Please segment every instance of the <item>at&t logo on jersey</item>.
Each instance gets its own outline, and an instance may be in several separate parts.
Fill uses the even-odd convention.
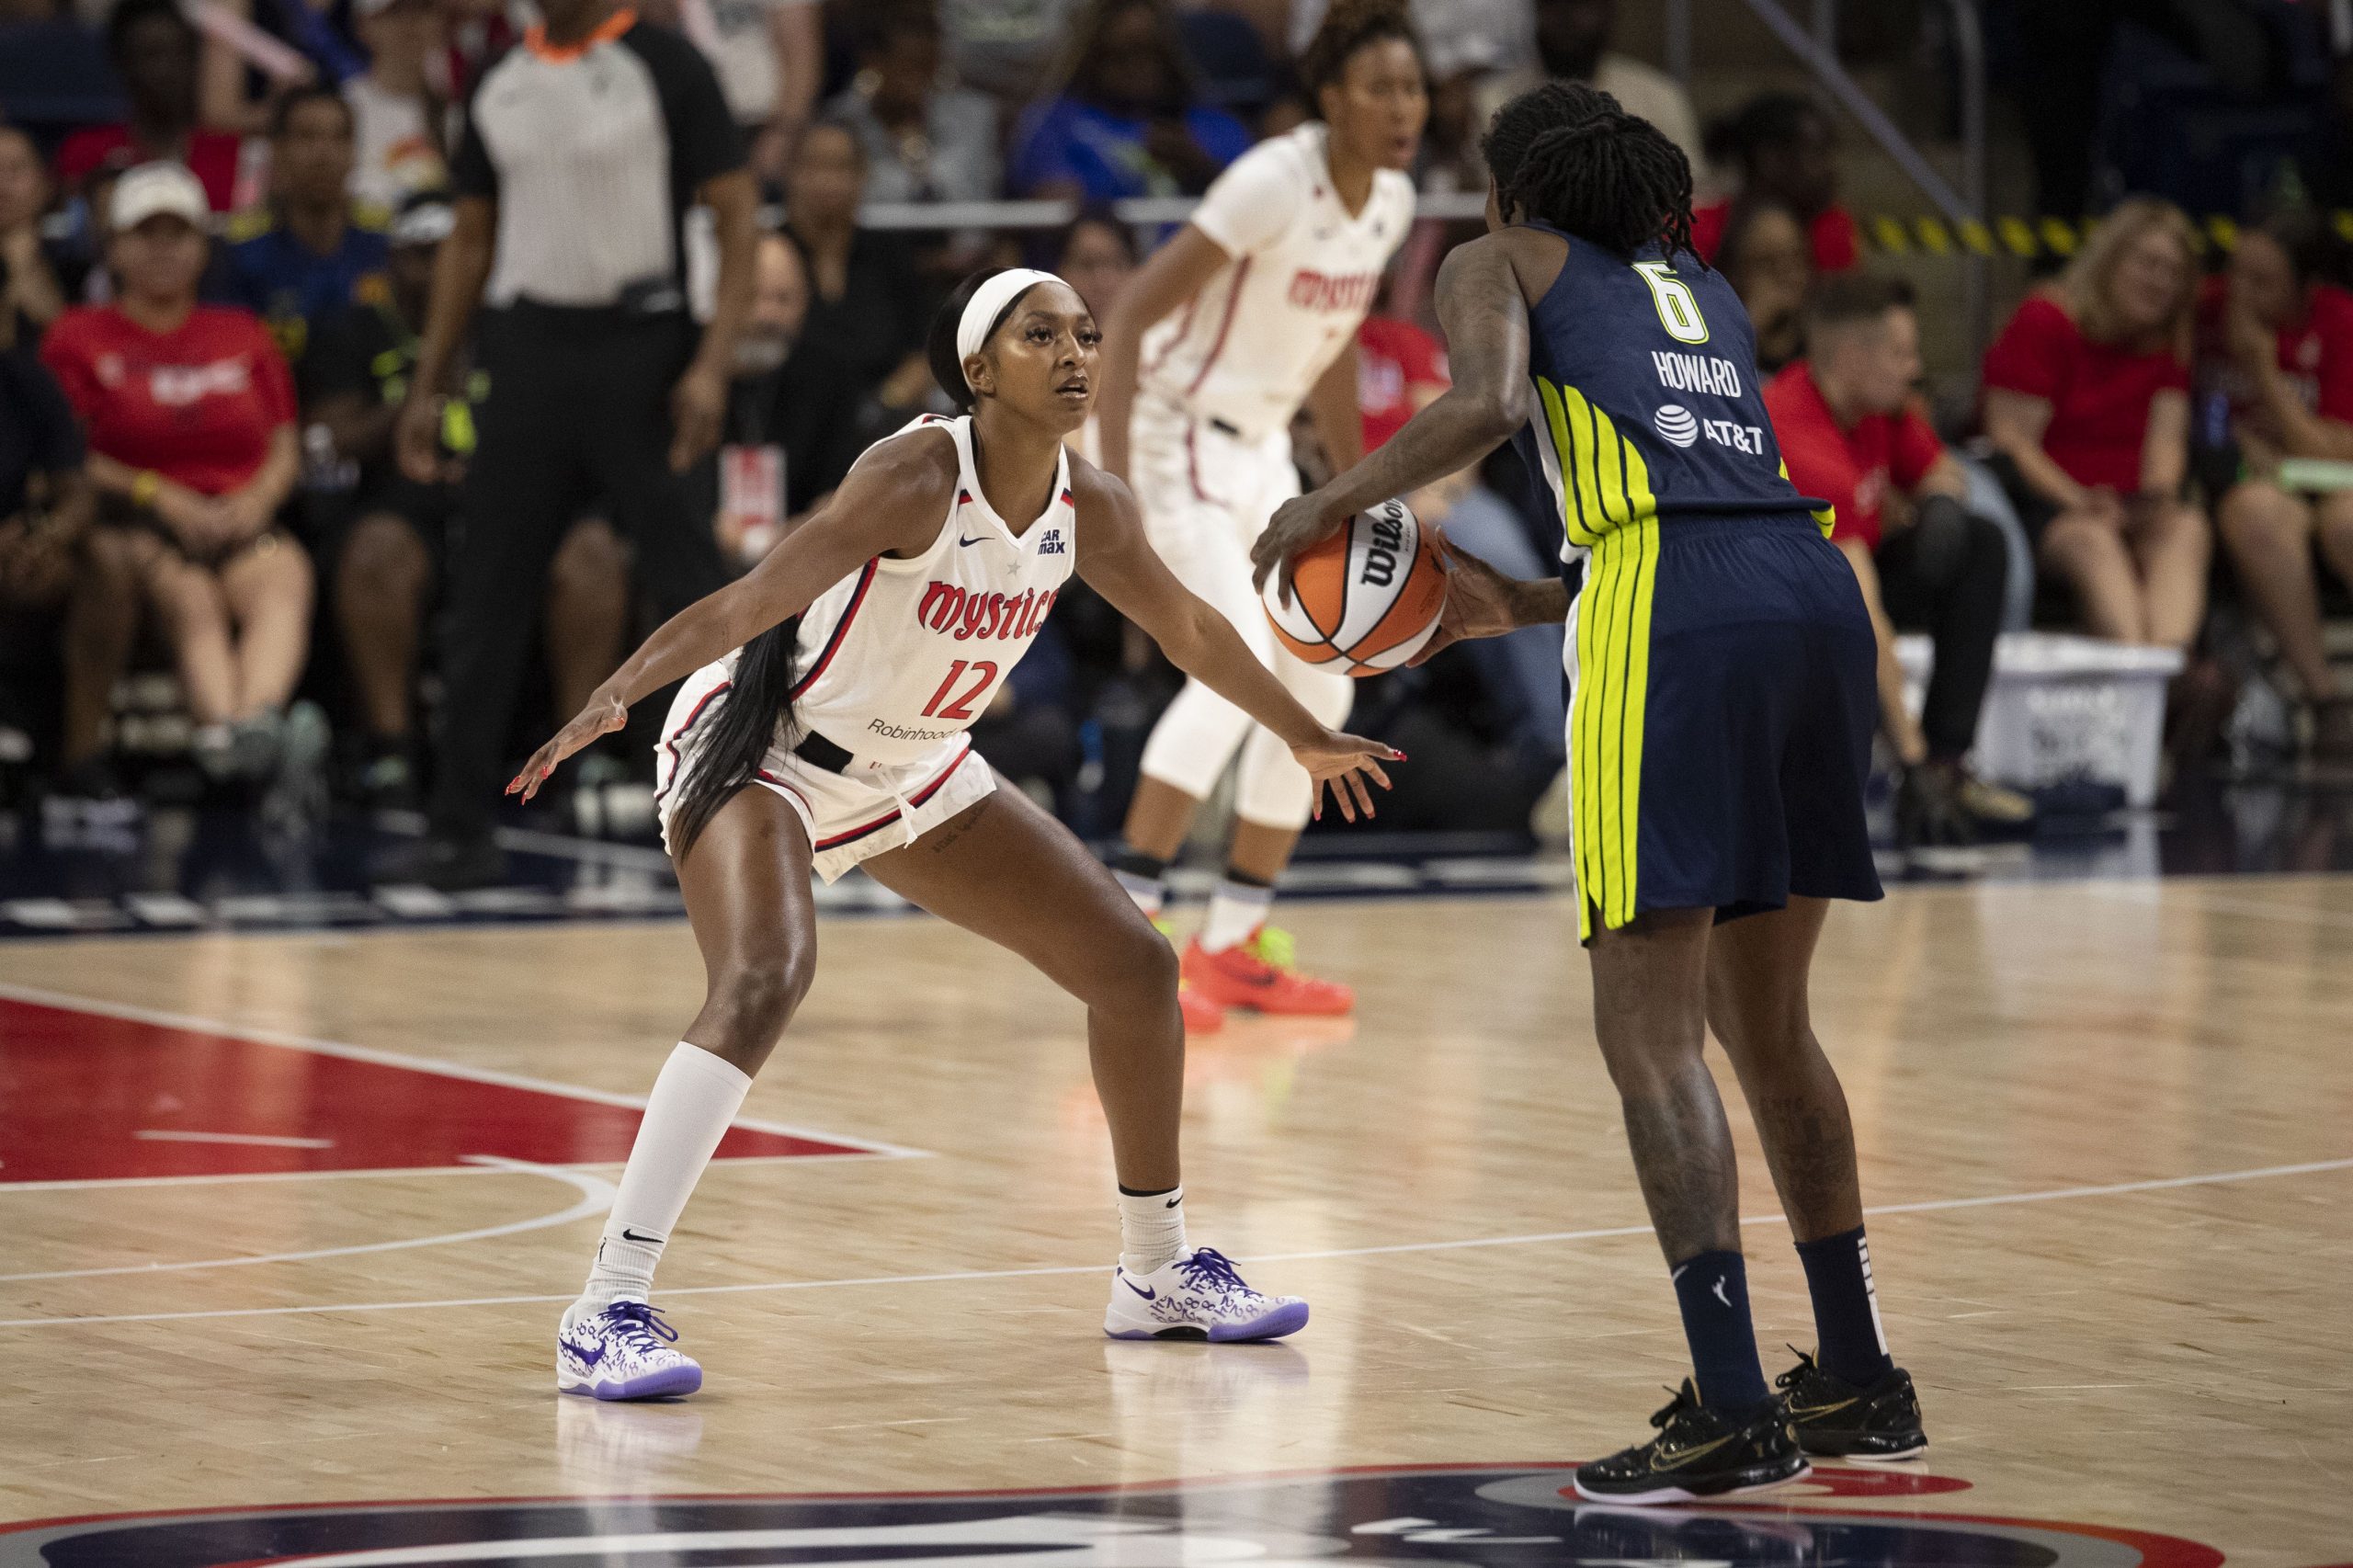
[[[1342,312],[1360,313],[1369,309],[1379,289],[1381,275],[1378,271],[1333,277],[1308,268],[1294,273],[1288,293],[1289,303],[1302,309],[1324,312]]]
[[[974,593],[956,585],[934,581],[928,585],[916,608],[917,621],[933,631],[951,634],[959,642],[979,639],[1025,640],[1035,635],[1057,597],[1057,591],[1030,589],[1017,595]]]
[[[1679,404],[1666,404],[1654,414],[1653,425],[1662,437],[1678,449],[1692,448],[1704,434],[1711,442],[1756,457],[1767,453],[1764,427],[1727,420],[1698,418]]]

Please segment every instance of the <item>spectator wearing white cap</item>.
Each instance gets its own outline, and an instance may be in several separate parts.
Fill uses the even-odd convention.
[[[356,158],[349,191],[354,199],[396,212],[410,196],[447,186],[449,175],[444,133],[445,105],[431,89],[427,66],[447,40],[447,26],[438,0],[353,0],[353,27],[369,57],[369,69],[342,84],[355,123]]]
[[[119,289],[115,302],[65,312],[46,335],[40,354],[85,426],[89,448],[87,469],[119,544],[131,553],[148,606],[173,647],[197,733],[198,757],[215,777],[278,777],[299,789],[323,755],[324,737],[313,709],[289,726],[286,710],[305,663],[313,592],[310,558],[275,522],[299,474],[294,392],[287,365],[264,325],[248,311],[198,303],[209,247],[205,189],[184,165],[159,162],[125,172],[111,194],[108,260]]]

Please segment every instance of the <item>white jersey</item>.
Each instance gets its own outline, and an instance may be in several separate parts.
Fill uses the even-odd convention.
[[[1262,142],[1235,161],[1211,186],[1189,221],[1232,258],[1179,312],[1155,325],[1142,343],[1141,388],[1200,417],[1219,419],[1253,442],[1285,428],[1314,382],[1343,351],[1373,303],[1386,263],[1406,238],[1415,207],[1413,184],[1403,172],[1379,170],[1365,207],[1352,218],[1342,205],[1329,173],[1324,126],[1312,122],[1289,134]]]
[[[952,438],[958,458],[958,486],[936,539],[925,553],[911,559],[874,558],[818,597],[801,617],[790,698],[800,723],[864,761],[896,764],[924,758],[975,723],[1036,636],[1072,569],[1077,531],[1067,450],[1060,456],[1048,508],[1018,535],[989,506],[976,477],[969,418],[924,415],[892,438],[929,426]]]

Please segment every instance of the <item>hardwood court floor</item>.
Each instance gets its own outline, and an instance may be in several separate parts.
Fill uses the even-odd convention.
[[[1240,1021],[1191,1051],[1186,1131],[1194,1237],[1248,1259],[1257,1284],[1310,1297],[1315,1318],[1297,1340],[1269,1348],[1108,1344],[1097,1329],[1114,1244],[1108,1161],[1075,1007],[1017,962],[927,919],[829,921],[816,989],[745,1114],[819,1140],[787,1158],[788,1131],[710,1169],[662,1270],[667,1308],[708,1368],[706,1392],[680,1407],[608,1410],[551,1392],[551,1325],[585,1267],[618,1153],[596,1100],[639,1096],[699,999],[699,970],[683,924],[69,941],[0,949],[11,1027],[93,1031],[40,1105],[0,1054],[0,1124],[54,1171],[332,1165],[345,1138],[415,1149],[353,1173],[159,1181],[29,1180],[21,1150],[0,1144],[0,1332],[9,1386],[0,1437],[0,1521],[232,1504],[569,1494],[1059,1488],[1337,1467],[1572,1460],[1629,1441],[1683,1366],[1681,1342],[1588,1023],[1588,978],[1556,900],[1304,903],[1286,911],[1306,953],[1360,988],[1355,1026]],[[2353,1557],[2353,878],[1928,888],[1834,915],[1816,980],[1816,1014],[1855,1108],[1888,1333],[1920,1382],[1934,1441],[1927,1472],[1968,1482],[1965,1512],[2168,1532],[2277,1568]],[[1735,1112],[1761,1341],[1811,1342],[1802,1282],[1753,1140]],[[452,1164],[443,1146],[522,1149],[583,1105],[569,1172]],[[347,1043],[472,1073],[409,1096],[402,1060],[212,1040],[215,1031]],[[590,1091],[497,1109],[503,1074]],[[70,1074],[147,1050],[132,1088]],[[91,1021],[27,1005],[63,995],[99,1010]],[[929,1157],[827,1153],[826,1137]]]

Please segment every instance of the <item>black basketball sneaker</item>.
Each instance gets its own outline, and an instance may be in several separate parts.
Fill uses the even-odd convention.
[[[1738,1417],[1702,1406],[1690,1380],[1686,1380],[1671,1403],[1650,1418],[1659,1434],[1649,1442],[1579,1467],[1574,1474],[1575,1492],[1587,1501],[1629,1504],[1675,1503],[1762,1490],[1803,1478],[1812,1468],[1790,1432],[1781,1401],[1777,1398]]]
[[[1904,1460],[1919,1456],[1927,1445],[1913,1381],[1902,1368],[1893,1368],[1868,1387],[1854,1385],[1821,1368],[1811,1356],[1800,1352],[1797,1366],[1777,1379],[1798,1444],[1808,1455],[1874,1460]]]

